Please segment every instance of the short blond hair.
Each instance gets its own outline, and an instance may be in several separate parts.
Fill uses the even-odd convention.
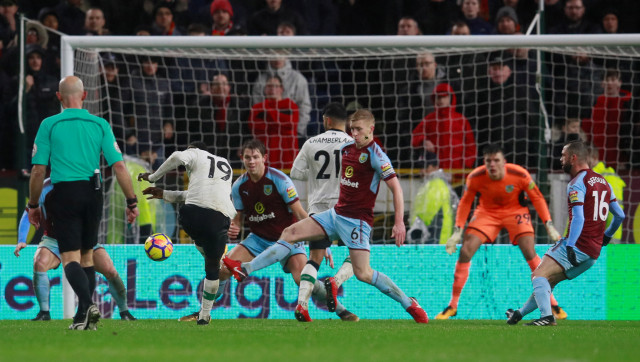
[[[374,116],[369,110],[365,109],[359,109],[349,116],[349,121],[352,122],[362,120],[366,120],[373,124],[375,122],[375,118]]]

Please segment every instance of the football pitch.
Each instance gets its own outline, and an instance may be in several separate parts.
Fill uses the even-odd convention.
[[[293,320],[213,320],[209,326],[199,326],[194,322],[181,322],[170,320],[140,320],[133,322],[106,319],[100,321],[97,331],[74,331],[66,330],[71,320],[42,322],[20,321],[0,321],[0,361],[70,360],[87,361],[198,361],[202,360],[231,362],[266,361],[513,361],[638,361],[640,352],[640,321],[560,321],[557,327],[527,327],[523,325],[509,326],[503,321],[472,320],[430,321],[429,325],[420,325],[408,320],[363,320],[357,323],[348,323],[337,320],[321,320],[303,324]]]

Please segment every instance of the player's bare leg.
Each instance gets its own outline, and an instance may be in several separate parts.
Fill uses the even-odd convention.
[[[109,290],[113,299],[115,300],[118,306],[121,319],[131,321],[137,319],[128,311],[127,300],[127,293],[126,288],[114,265],[112,260],[104,248],[98,248],[93,251],[93,261],[95,270],[105,276],[109,285]]]
[[[295,223],[284,229],[279,240],[250,262],[244,262],[240,265],[248,275],[255,270],[259,270],[275,263],[287,257],[293,249],[293,244],[300,241],[310,241],[321,240],[325,235],[323,229],[312,218],[306,218]],[[237,260],[230,256],[229,259]]]
[[[483,239],[472,233],[467,232],[464,237],[463,244],[461,248],[458,260],[455,267],[454,276],[454,281],[452,289],[452,296],[447,307],[434,318],[438,319],[448,319],[453,316],[457,315],[457,310],[459,298],[468,278],[471,261],[472,258],[483,243]]]
[[[405,310],[407,310],[417,323],[428,323],[428,319],[427,315],[424,311],[418,304],[416,298],[409,298],[389,277],[382,273],[372,269],[370,265],[370,252],[366,250],[349,249],[349,250],[355,276],[358,280],[374,286],[383,293],[401,304]]]
[[[541,262],[540,258],[535,251],[535,241],[533,235],[528,234],[522,236],[518,238],[517,242],[520,249],[524,257],[532,272],[536,269]],[[553,314],[556,319],[567,319],[567,313],[559,306],[557,301],[552,293],[550,296],[550,301]],[[526,314],[530,312],[525,310]]]
[[[40,310],[36,317],[31,321],[46,321],[51,320],[50,313],[50,306],[49,302],[50,294],[50,281],[46,271],[57,268],[60,264],[60,260],[48,249],[44,247],[38,248],[34,257],[33,272],[33,285],[37,300],[39,304]]]

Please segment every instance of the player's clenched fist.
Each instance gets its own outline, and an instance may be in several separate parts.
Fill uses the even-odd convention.
[[[453,233],[447,241],[446,246],[446,252],[450,255],[454,253],[457,249],[457,244],[461,242],[462,236],[462,228],[456,226]]]

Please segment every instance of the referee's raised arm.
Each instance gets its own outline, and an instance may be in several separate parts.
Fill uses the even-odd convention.
[[[59,114],[46,118],[39,127],[33,147],[32,163],[33,167],[30,181],[29,218],[32,223],[39,224],[42,218],[38,204],[47,164],[51,166],[51,180],[53,188],[44,201],[47,221],[45,225],[47,235],[56,235],[65,275],[79,299],[78,309],[70,329],[94,330],[101,314],[91,300],[95,287],[95,271],[93,265],[93,247],[97,244],[98,232],[103,206],[103,191],[100,170],[101,153],[113,169],[127,199],[126,217],[129,223],[133,222],[138,214],[137,201],[130,178],[110,125],[105,119],[93,115],[81,107],[87,94],[80,79],[74,76],[67,76],[60,81],[59,90],[56,94],[64,109]]]

